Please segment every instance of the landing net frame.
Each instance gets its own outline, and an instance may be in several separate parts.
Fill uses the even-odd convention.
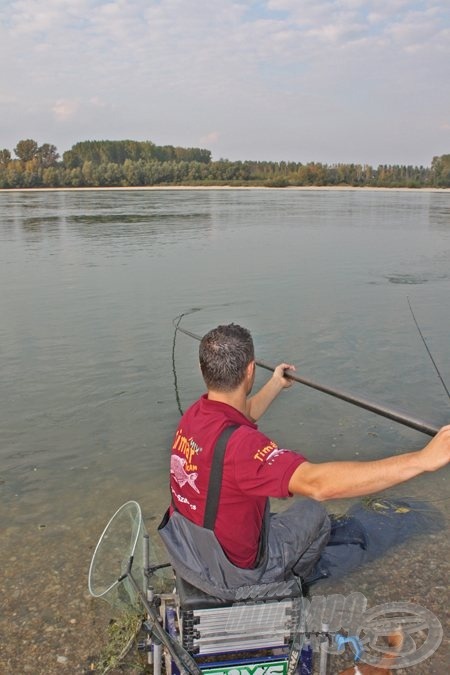
[[[133,562],[133,573],[139,587],[144,591],[147,585],[146,580],[144,554],[144,537],[148,537],[142,516],[140,505],[135,500],[130,500],[122,505],[113,515],[108,522],[99,539],[90,563],[88,578],[88,586],[90,594],[94,597],[103,599],[114,607],[140,610],[142,606],[138,593],[125,575],[131,558]]]

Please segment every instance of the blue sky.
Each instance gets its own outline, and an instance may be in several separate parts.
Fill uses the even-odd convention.
[[[80,140],[127,138],[165,144],[210,148],[214,158],[338,162],[417,164],[429,165],[433,156],[450,152],[450,0],[131,0],[0,0],[0,148],[13,149],[19,139],[34,138],[38,143],[53,142],[61,153]]]

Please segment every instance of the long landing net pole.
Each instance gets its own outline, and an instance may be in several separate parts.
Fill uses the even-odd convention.
[[[127,578],[133,588],[140,598],[143,605],[148,615],[148,621],[144,623],[153,636],[163,644],[169,651],[181,674],[198,675],[203,675],[199,666],[190,653],[185,650],[181,643],[171,636],[163,627],[160,622],[160,618],[156,608],[149,603],[142,589],[138,584],[132,573],[133,557],[132,555],[129,560],[127,569],[123,575],[118,579],[119,582]]]
[[[309,379],[297,376],[293,371],[287,370],[285,372],[286,376],[296,382],[322,392],[389,419],[433,437],[438,432],[439,428],[427,422],[400,412],[382,405],[357,396],[351,393],[329,387],[315,382]],[[201,337],[179,326],[175,329],[199,341]],[[273,372],[275,368],[268,364],[260,361],[256,361],[256,365],[262,368]]]

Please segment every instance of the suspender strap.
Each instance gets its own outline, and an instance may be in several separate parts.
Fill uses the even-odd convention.
[[[239,425],[232,425],[227,427],[222,431],[217,440],[215,445],[211,469],[210,473],[204,518],[203,527],[210,530],[214,529],[217,513],[222,482],[223,469],[225,452],[228,441],[232,433],[237,429]]]

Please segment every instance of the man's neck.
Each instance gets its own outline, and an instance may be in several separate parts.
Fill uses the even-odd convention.
[[[208,399],[210,400],[217,401],[228,404],[246,416],[247,416],[247,396],[243,387],[239,387],[239,388],[230,392],[225,392],[212,390],[208,390]]]

